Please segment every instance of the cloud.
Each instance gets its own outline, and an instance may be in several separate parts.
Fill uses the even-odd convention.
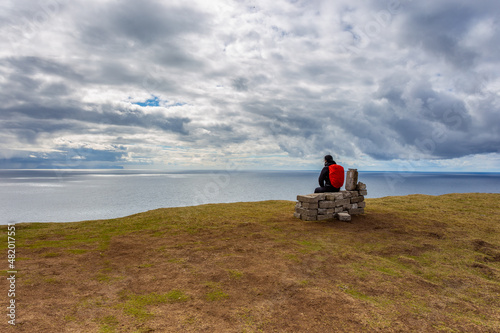
[[[212,167],[222,167],[227,159],[234,159],[271,168],[286,165],[314,166],[318,157],[330,152],[340,161],[388,166],[405,159],[425,161],[432,167],[438,161],[490,157],[500,153],[499,106],[500,70],[498,56],[500,49],[499,8],[495,1],[416,1],[404,0],[384,2],[346,1],[253,1],[249,3],[220,0],[208,2],[202,1],[71,1],[48,0],[44,1],[6,1],[0,12],[0,117],[1,167],[58,165],[71,159],[71,149],[85,151],[78,163],[82,166],[173,165],[188,167],[193,155],[207,160]]]
[[[247,79],[243,77],[238,77],[240,78],[233,79],[232,86],[232,87],[238,91],[248,91],[248,79]]]
[[[25,152],[17,152],[17,156],[9,158],[2,158],[0,155],[0,163],[6,167],[11,169],[24,168],[36,169],[37,168],[42,169],[59,168],[57,169],[90,168],[121,168],[120,162],[123,162],[125,153],[121,147],[117,146],[109,150],[97,150],[85,148],[81,148],[76,150],[65,147],[59,147],[59,150],[55,152],[47,152],[41,153],[33,152],[29,153]]]
[[[37,127],[34,123],[29,127],[35,131],[46,133],[52,130],[56,131],[62,128],[59,126],[52,126],[60,120],[82,122],[89,125],[107,125],[131,127],[157,128],[163,131],[169,131],[185,135],[188,134],[183,126],[190,121],[189,118],[173,117],[166,117],[160,114],[146,113],[140,109],[131,107],[125,108],[114,107],[110,105],[99,105],[97,110],[86,110],[81,108],[77,108],[60,106],[42,107],[37,105],[22,105],[24,106],[14,107],[7,109],[1,109],[1,117],[5,117],[6,120],[24,117],[34,121],[42,120]],[[49,126],[42,126],[46,124]]]
[[[167,6],[164,2],[148,0],[139,2],[131,0],[116,2],[105,2],[101,4],[94,3],[94,6],[87,6],[78,8],[84,10],[84,14],[81,19],[76,21],[77,30],[80,34],[80,38],[85,44],[94,45],[122,42],[124,46],[126,41],[132,41],[142,46],[148,46],[152,44],[173,38],[177,38],[187,33],[201,32],[208,27],[205,22],[206,15],[192,7],[171,5]]]

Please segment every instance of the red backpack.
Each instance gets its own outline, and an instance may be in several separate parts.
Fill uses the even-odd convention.
[[[344,168],[341,166],[337,164],[333,164],[329,166],[329,178],[332,186],[337,188],[341,188],[343,186],[344,182]]]

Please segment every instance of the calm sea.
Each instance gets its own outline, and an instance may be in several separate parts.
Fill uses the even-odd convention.
[[[317,185],[318,171],[211,171],[161,172],[133,170],[0,170],[0,202],[1,224],[12,222],[66,222],[120,217],[158,208],[188,206],[209,203],[272,200],[296,200],[296,195],[312,193]],[[359,172],[359,181],[367,183],[368,198],[413,194],[417,193],[434,195],[471,192],[500,193],[500,173],[429,173],[425,172],[413,173],[391,172]]]

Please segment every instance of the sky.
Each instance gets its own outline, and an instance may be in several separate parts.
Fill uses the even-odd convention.
[[[331,154],[340,165],[364,171],[465,171],[500,172],[500,7],[497,0],[401,0],[379,1],[357,0],[253,0],[169,1],[47,0],[31,1],[3,0],[0,9],[0,168],[109,168],[178,170],[201,169],[309,169],[321,168],[324,155]]]

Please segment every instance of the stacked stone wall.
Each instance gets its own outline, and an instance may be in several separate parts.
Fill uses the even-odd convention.
[[[318,221],[337,218],[342,221],[350,221],[352,215],[363,214],[366,205],[364,198],[367,194],[366,185],[361,182],[357,182],[358,174],[356,169],[348,169],[346,180],[346,190],[338,192],[324,193],[317,193],[297,196],[297,201],[294,216],[305,221]]]

